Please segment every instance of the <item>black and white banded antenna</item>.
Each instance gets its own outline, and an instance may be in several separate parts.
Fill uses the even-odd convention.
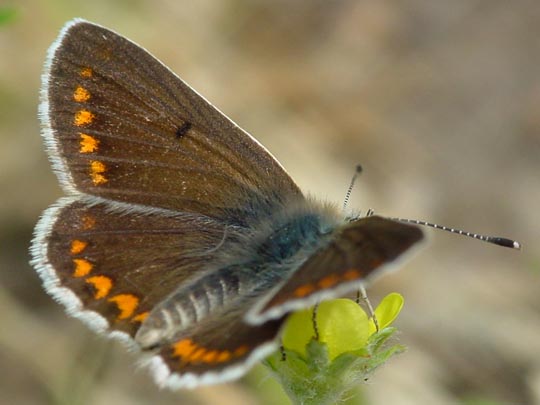
[[[351,180],[351,182],[348,188],[343,205],[343,211],[345,212],[353,189],[358,176],[362,171],[363,170],[361,165],[357,163],[355,170],[355,172]]]
[[[430,227],[436,229],[442,230],[448,232],[465,236],[500,246],[521,250],[521,244],[514,240],[502,237],[488,236],[465,231],[458,229],[450,228],[445,226],[432,223],[420,220],[415,220],[399,218],[389,218],[389,219],[401,222]]]
[[[394,217],[387,218],[399,222],[429,227],[468,237],[500,246],[514,249],[521,250],[522,246],[519,242],[508,238],[483,235],[452,228],[420,220],[407,219]],[[352,178],[343,203],[343,211],[346,210],[350,197],[356,181],[359,175],[363,170],[361,164],[356,164],[355,172]],[[365,216],[367,217],[374,215],[374,211],[370,207]]]
[[[360,305],[360,301],[363,301],[369,317],[374,323],[377,332],[379,329],[379,324],[372,305],[367,295],[365,287],[366,286],[360,285],[358,289],[357,294],[356,302]],[[363,170],[361,165],[357,163],[354,174],[347,191],[343,205],[343,211],[345,212],[353,189],[356,181],[359,175]],[[373,214],[373,210],[369,209],[366,216],[369,216]],[[313,325],[316,334],[318,337],[318,331],[316,328],[316,324],[315,321]],[[315,309],[314,311],[313,319],[315,320]]]

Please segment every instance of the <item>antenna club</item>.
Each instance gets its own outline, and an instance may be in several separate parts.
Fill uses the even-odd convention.
[[[360,164],[356,164],[355,172],[351,180],[350,186],[349,187],[347,191],[343,206],[343,211],[345,211],[351,194],[353,188],[356,180],[358,176],[362,171],[362,167]]]
[[[489,238],[488,242],[490,242],[500,246],[521,250],[522,247],[520,243],[517,241],[501,237],[491,237],[493,238]]]
[[[390,219],[401,222],[414,224],[433,228],[469,237],[489,243],[504,247],[520,250],[522,249],[522,245],[517,241],[510,239],[502,237],[495,237],[483,235],[478,234],[464,231],[459,229],[450,228],[445,226],[432,223],[420,220],[415,220],[399,218],[390,218]]]

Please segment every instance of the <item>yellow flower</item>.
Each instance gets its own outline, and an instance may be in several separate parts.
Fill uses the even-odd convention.
[[[374,322],[355,301],[348,299],[335,299],[322,302],[317,308],[315,321],[318,334],[318,341],[326,344],[328,351],[328,357],[331,362],[342,353],[358,351],[365,347],[369,337],[377,331]],[[283,331],[282,340],[284,348],[299,353],[302,357],[306,357],[306,345],[316,336],[313,319],[313,308],[294,313],[288,318]],[[384,329],[394,321],[403,306],[403,297],[397,293],[391,293],[384,298],[374,311],[380,329]]]

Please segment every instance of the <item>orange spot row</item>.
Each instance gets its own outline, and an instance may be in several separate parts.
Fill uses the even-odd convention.
[[[73,276],[77,278],[87,276],[92,270],[93,264],[87,260],[82,258],[73,258],[74,267]],[[87,248],[88,242],[75,239],[71,241],[70,252],[73,255],[77,255],[81,253]]]
[[[139,303],[139,298],[132,294],[119,294],[112,297],[108,298],[108,302],[114,303],[118,308],[120,312],[116,320],[124,320],[132,317]],[[94,297],[97,300],[104,298],[108,296],[114,284],[113,280],[110,277],[102,275],[96,275],[85,279],[85,282],[92,285],[95,290]],[[143,312],[133,317],[131,321],[138,322],[143,322],[148,315],[148,312]]]
[[[120,312],[116,320],[124,320],[132,317],[139,303],[139,298],[132,294],[119,294],[112,297],[108,298],[108,302],[114,303],[118,308]],[[92,285],[95,290],[94,295],[94,299],[99,300],[108,296],[114,284],[113,280],[110,277],[102,275],[96,275],[85,279],[85,282]],[[143,322],[148,315],[148,312],[143,312],[133,317],[131,321],[139,322]]]
[[[90,162],[90,176],[94,185],[100,185],[105,183],[108,181],[106,177],[102,174],[106,172],[106,167],[104,163],[100,161],[95,160]]]
[[[131,322],[143,322],[149,314],[148,311],[140,313],[134,316],[133,315],[139,304],[139,298],[132,294],[119,294],[109,298],[108,302],[114,303],[118,308],[120,312],[116,320],[124,320],[132,317]],[[90,277],[85,278],[85,282],[91,285],[94,289],[94,299],[98,300],[108,296],[114,284],[113,279],[104,275],[95,275]],[[91,272],[93,268],[93,264],[85,258],[73,258],[74,268],[73,277],[79,278],[88,276]],[[88,245],[88,242],[77,239],[71,240],[70,253],[74,255],[82,253]],[[83,225],[94,226],[95,222],[94,218],[87,216],[83,216]]]
[[[90,98],[90,93],[84,88],[78,85],[73,94],[73,97],[76,102],[85,102],[89,100]]]
[[[359,279],[361,275],[360,271],[353,269],[346,272],[341,275],[335,274],[330,274],[326,276],[321,279],[315,284],[305,284],[296,288],[293,293],[294,296],[301,298],[306,296],[318,290],[322,289],[326,289],[331,287],[341,282],[346,281],[351,281]]]
[[[81,133],[80,134],[80,153],[92,153],[98,150],[99,140],[87,134]]]
[[[249,347],[245,345],[240,346],[233,351],[210,349],[200,346],[195,343],[190,339],[184,339],[173,344],[173,357],[180,357],[183,363],[200,364],[200,363],[213,364],[226,362],[234,358],[243,356],[249,349]]]
[[[74,119],[74,124],[77,126],[84,126],[89,124],[93,122],[95,115],[91,112],[87,110],[83,109],[76,112]]]

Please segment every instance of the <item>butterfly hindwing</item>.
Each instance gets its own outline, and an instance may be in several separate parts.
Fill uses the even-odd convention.
[[[74,198],[68,197],[60,200],[45,213],[37,227],[32,249],[33,263],[37,267],[46,289],[74,315],[82,317],[98,330],[121,331],[133,336],[154,306],[186,280],[195,277],[206,269],[214,257],[212,253],[215,246],[235,241],[235,231],[229,227],[226,231],[224,225],[209,218],[190,214],[180,214],[170,217],[159,214],[144,214],[113,210],[106,204],[89,203],[89,198]],[[227,242],[223,242],[224,233],[227,232]]]
[[[277,349],[277,337],[283,319],[273,320],[257,326],[248,325],[242,320],[245,309],[251,307],[257,299],[252,298],[240,302],[234,307],[218,311],[207,317],[202,323],[196,324],[182,331],[172,338],[170,343],[160,347],[159,351],[151,358],[150,365],[158,384],[176,388],[192,388],[202,384],[208,384],[227,381],[240,377],[256,363],[264,358]]]

